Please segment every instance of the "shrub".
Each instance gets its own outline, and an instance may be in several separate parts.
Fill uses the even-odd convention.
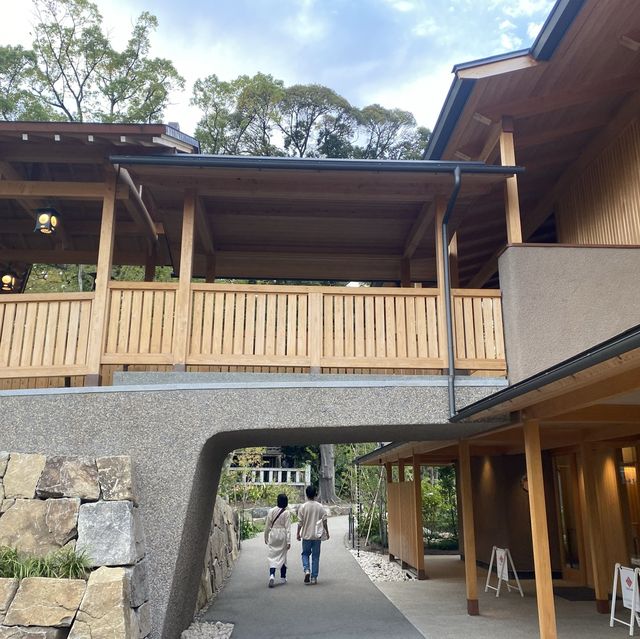
[[[255,523],[250,519],[242,519],[240,522],[240,539],[243,540],[249,539],[254,537],[259,533],[264,531],[264,525]]]
[[[86,578],[90,568],[88,559],[84,553],[77,553],[69,548],[63,548],[48,554],[44,557],[37,557],[21,554],[16,549],[7,547],[0,547],[0,577],[5,578],[47,577],[65,579],[71,579]]]

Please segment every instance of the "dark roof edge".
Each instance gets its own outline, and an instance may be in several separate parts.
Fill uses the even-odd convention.
[[[470,68],[493,62],[520,56],[529,53],[535,60],[549,60],[555,51],[586,0],[557,0],[542,28],[540,33],[529,50],[523,50],[468,62],[455,65],[453,71]],[[455,126],[456,121],[465,106],[473,85],[469,87],[464,95],[458,96],[458,91],[454,90],[457,84],[465,81],[456,77],[453,82],[423,155],[423,159],[439,159],[444,151]],[[465,82],[473,82],[471,79]]]
[[[453,173],[458,166],[462,173],[487,174],[516,174],[524,172],[524,167],[512,166],[487,165],[481,162],[463,162],[408,160],[363,160],[316,158],[296,158],[211,155],[188,154],[173,155],[111,155],[109,159],[113,164],[161,166],[169,167],[226,168],[316,170],[414,172]]]
[[[468,405],[449,420],[451,422],[459,422],[507,401],[512,400],[537,389],[620,355],[636,348],[640,348],[640,324],[551,367],[472,404]]]
[[[359,456],[352,461],[352,464],[360,464],[362,463],[378,457],[382,454],[406,444],[408,442],[392,442],[376,449],[364,455]]]

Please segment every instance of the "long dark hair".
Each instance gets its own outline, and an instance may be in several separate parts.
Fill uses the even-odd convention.
[[[288,505],[288,498],[286,494],[282,493],[277,496],[277,506],[281,508],[286,508]]]

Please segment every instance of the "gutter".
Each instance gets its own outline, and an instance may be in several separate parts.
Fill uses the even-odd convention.
[[[510,386],[488,397],[469,405],[453,416],[449,421],[456,423],[467,419],[487,410],[541,388],[547,385],[583,371],[589,368],[640,347],[640,324],[634,327],[535,375]]]
[[[444,289],[445,311],[447,330],[448,376],[448,396],[450,419],[456,415],[455,389],[455,367],[453,337],[453,323],[451,289],[449,255],[448,228],[448,223],[454,208],[461,186],[461,172],[458,166],[454,172],[454,185],[442,222],[441,231],[442,256],[444,268]]]
[[[181,155],[176,154],[143,156],[133,155],[112,155],[108,158],[112,164],[156,166],[160,167],[257,169],[355,171],[454,173],[457,168],[463,173],[474,174],[501,174],[510,175],[525,172],[523,167],[513,166],[487,165],[481,162],[434,161],[414,160],[363,160],[316,158],[286,158],[265,156],[261,157],[249,156],[232,156],[197,154]]]

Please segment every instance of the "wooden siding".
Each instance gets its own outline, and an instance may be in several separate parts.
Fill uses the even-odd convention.
[[[387,483],[388,497],[388,525],[389,553],[397,559],[418,571],[424,571],[424,553],[419,551],[423,549],[423,543],[416,544],[416,532],[417,528],[416,515],[417,511],[415,503],[414,481]]]
[[[593,244],[640,245],[640,120],[636,120],[594,160],[558,201],[556,214],[559,242],[569,244]]]

